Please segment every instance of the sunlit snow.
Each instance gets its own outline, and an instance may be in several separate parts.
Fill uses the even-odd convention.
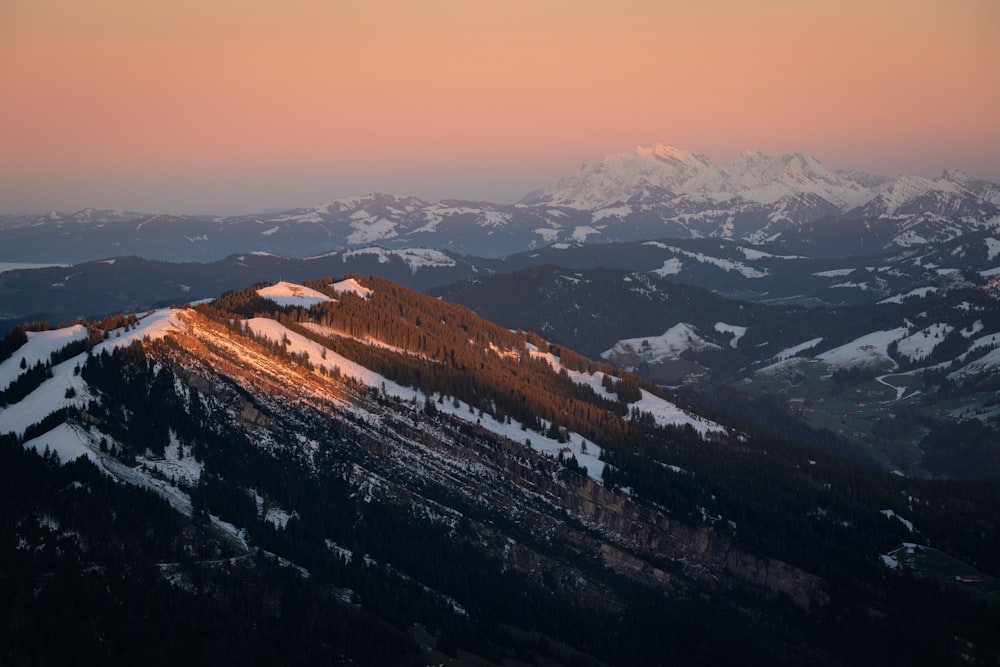
[[[690,425],[699,433],[704,435],[710,431],[720,431],[725,430],[716,423],[688,414],[674,404],[641,389],[642,399],[627,405],[651,414],[658,425],[682,426]],[[529,353],[534,357],[544,358],[557,372],[566,371],[568,375],[575,383],[591,387],[597,395],[615,401],[618,395],[607,391],[603,384],[605,375],[602,371],[591,374],[571,370],[564,367],[557,356],[547,352],[541,352],[535,346],[528,344]]]
[[[317,303],[332,301],[330,297],[310,288],[290,282],[280,281],[274,285],[256,290],[259,295],[274,302],[283,307],[296,306],[308,308]]]
[[[369,288],[362,286],[355,278],[350,278],[331,284],[331,286],[338,294],[351,293],[366,299],[371,297],[374,292]]]

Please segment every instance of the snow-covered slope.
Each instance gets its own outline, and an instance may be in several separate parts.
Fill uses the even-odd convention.
[[[284,281],[280,281],[274,285],[256,290],[259,295],[276,303],[281,306],[295,306],[307,308],[315,304],[331,300],[326,295],[304,286]]]
[[[644,337],[621,340],[610,349],[604,352],[601,356],[620,365],[636,366],[641,362],[654,363],[678,359],[685,350],[719,349],[717,345],[703,339],[691,325],[684,323],[679,323],[658,336]]]

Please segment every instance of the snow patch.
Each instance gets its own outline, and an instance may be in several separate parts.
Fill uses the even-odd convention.
[[[575,241],[579,243],[587,243],[587,237],[591,235],[601,235],[600,231],[588,225],[575,227],[571,237]]]
[[[362,286],[355,278],[349,278],[329,285],[339,294],[352,293],[364,299],[370,298],[374,293],[372,289]]]
[[[842,368],[887,365],[895,369],[896,364],[888,355],[887,349],[889,344],[908,335],[908,329],[904,327],[894,329],[869,333],[850,342],[817,355],[818,358],[836,368]]]
[[[795,357],[800,352],[814,347],[823,341],[823,337],[818,337],[785,349],[779,352],[775,355],[775,359],[781,361]]]
[[[28,340],[9,358],[0,363],[0,389],[6,389],[22,372],[20,366],[23,358],[26,368],[31,368],[40,362],[44,364],[50,361],[50,355],[69,344],[84,340],[88,337],[88,329],[80,324],[68,327],[39,332],[26,332]]]
[[[1000,255],[1000,240],[991,237],[984,239],[987,249],[987,260],[991,261]]]
[[[41,455],[47,449],[57,454],[61,463],[68,463],[82,456],[86,457],[97,463],[96,458],[90,449],[85,445],[86,438],[79,428],[69,424],[63,423],[43,434],[25,442],[24,449],[34,449]]]
[[[281,281],[270,287],[258,289],[257,293],[262,297],[270,300],[283,307],[294,306],[309,308],[318,303],[333,301],[330,297],[310,288],[290,282]]]
[[[442,251],[422,248],[391,250],[375,247],[346,251],[341,258],[346,262],[350,258],[365,255],[374,255],[380,264],[388,263],[394,258],[400,259],[410,267],[411,273],[415,274],[420,268],[452,267],[456,265],[456,261]]]
[[[652,363],[678,359],[683,352],[690,349],[696,350],[705,349],[719,349],[718,345],[707,341],[700,337],[694,327],[685,323],[680,323],[670,328],[660,336],[644,337],[620,340],[611,348],[602,353],[601,357],[607,359],[636,357],[640,360]]]
[[[559,230],[547,228],[538,228],[532,231],[542,237],[543,243],[550,244],[558,240],[559,234]]]
[[[813,273],[812,276],[823,277],[843,277],[849,275],[856,270],[852,268],[847,268],[845,269],[837,269],[818,272]]]
[[[164,455],[161,459],[144,456],[137,456],[135,461],[142,466],[155,471],[167,479],[193,487],[197,485],[203,470],[204,466],[194,458],[191,448],[184,448],[173,431],[170,431],[170,442],[164,449]]]
[[[889,297],[878,302],[880,304],[894,303],[899,304],[905,300],[911,298],[925,298],[928,294],[932,294],[938,291],[938,287],[928,286],[914,289],[904,294],[900,294]]]
[[[912,522],[900,516],[890,509],[886,509],[879,512],[888,518],[892,518],[894,517],[904,525],[910,532],[914,532],[914,527]]]
[[[724,333],[731,333],[735,335],[730,342],[730,346],[734,349],[736,349],[739,341],[745,334],[748,327],[728,324],[722,322],[718,322],[713,326],[717,332]]]
[[[681,272],[683,265],[679,258],[674,257],[664,261],[663,266],[659,269],[650,272],[654,274],[663,277],[670,275],[675,275]]]
[[[927,357],[932,353],[934,348],[943,341],[946,336],[955,328],[950,325],[939,323],[924,328],[917,332],[899,340],[897,346],[899,353],[914,361],[918,361]]]

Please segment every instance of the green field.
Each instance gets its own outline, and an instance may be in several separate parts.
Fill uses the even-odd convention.
[[[856,445],[863,456],[886,468],[911,473],[924,456],[916,445],[920,433],[914,433],[895,438],[879,437],[872,430],[883,418],[891,418],[902,407],[919,409],[923,385],[919,377],[904,374],[885,376],[883,382],[873,379],[842,389],[832,381],[830,368],[821,361],[804,359],[797,364],[788,367],[778,374],[756,374],[752,382],[740,385],[741,390],[752,394],[767,393],[785,397],[794,411],[812,428],[830,430]]]

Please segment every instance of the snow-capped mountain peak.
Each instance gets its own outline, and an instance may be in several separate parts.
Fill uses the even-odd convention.
[[[858,205],[873,196],[866,183],[829,171],[814,157],[801,153],[773,157],[758,151],[744,151],[731,166],[717,166],[709,157],[662,144],[656,144],[651,148],[639,147],[630,152],[608,156],[595,165],[584,165],[579,172],[527,197],[523,203],[545,203],[583,209],[600,208],[626,201],[651,187],[674,196],[698,195],[721,203],[736,197],[763,204],[771,204],[785,197],[807,194],[816,195],[839,208]]]

